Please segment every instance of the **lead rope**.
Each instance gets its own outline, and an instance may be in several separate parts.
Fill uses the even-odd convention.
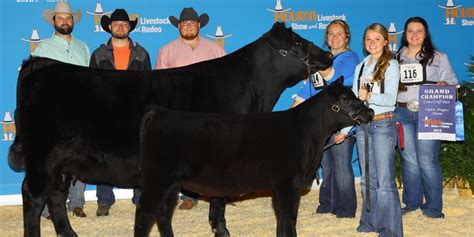
[[[365,194],[366,198],[365,199],[367,212],[370,212],[371,208],[370,189],[370,178],[369,159],[369,153],[368,155],[369,150],[369,146],[368,141],[369,143],[368,134],[369,126],[368,124],[364,124],[364,149],[365,169]],[[357,85],[359,90],[360,86],[360,78],[362,75],[365,64],[366,63],[363,63],[359,72]],[[369,107],[368,101],[365,101],[364,104],[367,107]]]
[[[367,212],[370,212],[371,208],[370,189],[370,180],[369,161],[369,146],[368,142],[369,142],[368,136],[369,124],[364,124],[364,139],[365,159],[365,173],[366,199],[366,208]],[[365,104],[368,108],[368,102],[365,102]]]

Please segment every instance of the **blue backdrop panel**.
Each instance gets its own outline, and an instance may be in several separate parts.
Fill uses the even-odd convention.
[[[474,25],[474,2],[470,0],[405,0],[389,1],[367,0],[356,1],[344,0],[325,0],[309,1],[287,0],[239,0],[235,1],[205,0],[68,0],[73,10],[81,9],[83,13],[82,19],[75,27],[73,35],[87,43],[91,51],[108,40],[109,34],[99,28],[100,17],[104,14],[110,14],[115,8],[125,8],[130,15],[138,18],[139,22],[131,37],[145,47],[149,52],[154,66],[159,47],[178,37],[177,29],[167,20],[170,15],[178,16],[183,7],[194,7],[199,14],[206,13],[210,16],[209,24],[201,30],[201,35],[222,44],[228,53],[232,52],[255,40],[268,30],[275,21],[284,21],[298,33],[322,47],[324,31],[328,23],[334,19],[345,19],[351,27],[352,39],[351,46],[362,58],[362,35],[366,26],[374,22],[380,22],[390,29],[390,45],[395,51],[399,46],[404,23],[409,16],[422,16],[428,21],[435,46],[449,55],[450,61],[460,81],[472,81],[472,76],[467,70],[466,64],[470,63],[470,55],[474,55],[473,29]],[[0,194],[19,194],[23,173],[15,173],[7,165],[8,150],[15,136],[14,119],[16,82],[20,65],[26,59],[41,40],[51,36],[53,29],[42,17],[42,12],[47,8],[53,9],[58,0],[1,0],[0,5],[0,82]],[[273,110],[284,110],[288,108],[301,85],[285,90]],[[222,29],[224,37],[215,37],[218,26]],[[358,173],[358,163],[354,163],[354,169]]]

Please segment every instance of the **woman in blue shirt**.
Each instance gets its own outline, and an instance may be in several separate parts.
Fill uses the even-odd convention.
[[[402,158],[403,190],[403,201],[406,205],[402,210],[403,214],[416,210],[420,208],[425,216],[433,218],[443,218],[442,207],[442,175],[439,160],[438,161],[441,142],[440,140],[421,140],[417,138],[418,124],[418,95],[419,85],[429,83],[439,85],[456,85],[457,79],[452,69],[447,56],[443,53],[436,50],[433,45],[426,21],[420,17],[412,17],[406,21],[400,49],[397,54],[397,59],[403,72],[410,70],[410,68],[424,68],[424,70],[418,70],[418,77],[408,80],[401,78],[401,86],[397,100],[396,119],[402,124],[405,140],[405,145],[404,149],[400,151]]]
[[[355,139],[354,137],[348,137],[343,143],[333,146],[325,151],[321,162],[323,173],[323,181],[321,185],[319,199],[320,204],[316,210],[316,213],[331,213],[341,218],[353,218],[355,215],[357,204],[354,181],[354,175],[352,167],[352,156]],[[353,85],[354,71],[355,67],[359,62],[359,56],[349,48],[350,38],[351,40],[350,29],[346,22],[342,20],[335,20],[330,23],[326,29],[324,46],[329,48],[334,56],[333,66],[310,77],[299,92],[292,106],[293,107],[318,93],[325,84],[330,84],[341,76],[344,76],[344,85],[349,87]],[[335,140],[339,140],[344,139],[345,134],[337,133],[330,138],[329,143]]]

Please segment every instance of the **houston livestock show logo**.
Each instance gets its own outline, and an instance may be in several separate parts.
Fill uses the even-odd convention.
[[[405,31],[401,31],[397,32],[394,22],[390,22],[388,29],[389,39],[389,49],[393,52],[397,52],[398,50],[398,45],[399,35]]]
[[[31,35],[29,39],[21,38],[20,39],[21,41],[28,42],[29,44],[30,54],[33,55],[34,55],[34,51],[37,46],[38,46],[40,42],[44,40],[45,39],[40,39],[39,34],[37,29],[32,29],[32,31]]]
[[[474,20],[470,20],[466,18],[474,18],[474,7],[461,7],[464,5],[459,5],[455,6],[453,0],[447,0],[447,1],[446,5],[438,5],[438,7],[444,9],[445,11],[445,20],[444,25],[450,25],[452,26],[457,24],[458,23],[457,19],[461,20],[461,26],[474,26]]]
[[[329,14],[329,15],[318,13],[315,9],[299,10],[295,10],[291,7],[284,8],[281,0],[276,0],[276,4],[274,9],[267,8],[266,10],[273,13],[274,21],[287,22],[292,22],[291,26],[293,30],[325,30],[328,24],[332,21],[338,19],[342,20],[347,21],[347,17],[343,14],[338,15],[334,14]]]
[[[13,121],[11,117],[10,112],[5,112],[5,114],[3,118],[3,121],[0,121],[0,123],[2,126],[2,141],[13,141],[15,136],[16,132],[15,122]]]
[[[112,12],[111,11],[105,12],[104,11],[100,2],[98,2],[97,4],[96,2],[96,7],[94,11],[95,12],[87,11],[86,12],[86,13],[93,16],[94,18],[94,32],[104,32],[104,30],[101,26],[100,21],[101,23],[101,19],[104,15],[108,15]]]
[[[225,35],[224,34],[221,26],[218,25],[216,31],[215,35],[211,36],[212,35],[205,35],[208,37],[214,39],[214,42],[220,45],[224,48],[225,43],[225,39],[231,37],[232,35],[233,34]]]

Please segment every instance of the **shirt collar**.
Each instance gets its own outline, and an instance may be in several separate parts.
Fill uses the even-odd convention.
[[[69,45],[73,44],[74,40],[74,38],[72,34],[71,36],[71,41],[69,43],[63,38],[55,34],[55,32],[54,32],[51,38],[55,41],[60,43],[62,44]]]
[[[186,44],[181,36],[179,38],[179,42],[183,45],[187,47],[188,47],[192,48],[190,46]],[[197,37],[197,42],[196,46],[197,48],[199,44],[200,46],[201,41],[202,41],[199,33]]]

